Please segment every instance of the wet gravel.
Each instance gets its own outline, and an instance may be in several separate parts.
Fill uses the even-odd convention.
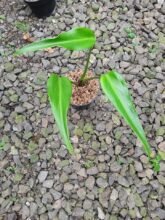
[[[52,16],[45,19],[36,19],[22,1],[1,0],[0,7],[0,134],[0,219],[11,220],[22,219],[53,220],[83,219],[87,220],[100,219],[111,220],[136,219],[153,220],[165,219],[165,165],[162,161],[160,173],[155,174],[141,149],[140,144],[112,106],[100,92],[95,103],[91,104],[90,109],[79,111],[71,108],[69,112],[69,126],[71,133],[71,138],[76,152],[76,156],[70,156],[64,146],[55,124],[47,98],[46,87],[46,79],[52,71],[64,74],[83,67],[84,52],[72,52],[57,48],[51,51],[42,51],[19,57],[12,56],[15,49],[27,43],[25,32],[29,33],[31,39],[35,40],[56,35],[63,31],[79,26],[87,26],[96,31],[97,43],[92,55],[90,69],[98,74],[114,68],[124,75],[132,92],[136,107],[149,141],[153,149],[159,148],[164,149],[165,119],[163,98],[165,98],[164,87],[164,74],[165,70],[164,55],[165,42],[164,31],[164,23],[165,3],[160,0],[129,0],[123,1],[119,0],[113,1],[102,0],[98,1],[86,0],[63,0],[57,1],[57,6]]]

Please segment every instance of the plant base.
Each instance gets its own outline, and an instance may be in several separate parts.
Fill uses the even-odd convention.
[[[88,108],[90,104],[94,101],[97,96],[99,89],[99,83],[98,79],[94,79],[85,83],[85,85],[81,86],[77,86],[73,84],[72,94],[72,98],[71,103],[74,108],[79,109],[84,109]],[[69,77],[69,79],[76,83],[78,82],[82,74],[82,71],[80,70],[78,70],[74,72],[70,72],[67,76]],[[94,77],[94,76],[93,72],[89,71],[88,72],[86,78]]]

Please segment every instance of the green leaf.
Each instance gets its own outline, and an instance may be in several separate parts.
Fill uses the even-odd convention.
[[[160,155],[159,154],[157,155],[156,156],[154,159],[150,159],[150,161],[154,168],[154,171],[158,172],[159,170],[160,172],[160,163],[161,159],[162,159]]]
[[[24,33],[29,31],[30,27],[29,24],[26,23],[21,21],[16,21],[15,24],[18,30],[19,30]]]
[[[131,39],[134,39],[136,36],[136,34],[135,34],[133,29],[129,27],[125,28],[124,27],[124,31],[127,33],[127,37]]]
[[[0,15],[0,20],[5,20],[5,16],[4,15]]]
[[[114,70],[102,75],[100,79],[101,85],[102,88],[105,94],[113,104],[122,117],[124,118],[126,122],[130,127],[142,143],[144,148],[145,153],[147,154],[150,159],[151,157],[151,149],[149,144],[147,140],[139,119],[134,106],[132,102],[132,99],[129,93],[126,83],[121,75],[117,72]]]
[[[0,150],[3,150],[5,146],[5,142],[2,140],[0,140]]]
[[[18,55],[32,51],[42,50],[47,48],[56,47],[62,47],[66,49],[73,50],[80,50],[92,48],[94,45],[96,40],[95,35],[93,31],[87,28],[79,27],[80,28],[75,28],[67,32],[64,32],[58,35],[57,37],[44,39],[37,42],[32,43],[18,50],[17,50],[15,54]]]
[[[73,148],[70,141],[69,136],[69,132],[67,124],[67,114],[70,103],[72,92],[72,85],[68,78],[64,77],[61,77],[55,74],[52,74],[49,78],[47,82],[47,86],[49,99],[53,114],[56,121],[56,122],[67,148],[70,153],[73,153]]]
[[[132,33],[129,33],[127,34],[128,38],[133,39],[136,37],[136,34],[131,32]]]

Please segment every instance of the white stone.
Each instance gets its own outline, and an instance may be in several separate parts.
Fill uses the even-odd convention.
[[[111,195],[110,194],[110,199],[116,201],[118,197],[118,191],[115,189],[113,189]]]
[[[43,182],[43,187],[48,188],[52,188],[54,181],[52,180],[47,180]]]
[[[87,177],[86,170],[83,168],[82,168],[76,173],[79,175],[83,177]]]
[[[101,208],[99,207],[97,207],[98,211],[98,218],[104,220],[105,219],[105,215]]]
[[[158,0],[158,4],[162,5],[164,2],[164,0]]]
[[[48,174],[48,171],[41,171],[38,176],[38,179],[40,183],[44,182]]]

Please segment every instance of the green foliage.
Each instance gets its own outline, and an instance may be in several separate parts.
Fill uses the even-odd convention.
[[[126,33],[128,38],[133,39],[136,37],[136,34],[132,28],[126,27],[128,28],[124,28],[125,33]]]
[[[31,141],[30,142],[28,146],[28,150],[31,152],[32,152],[37,148],[37,144],[35,142]]]
[[[0,20],[5,20],[5,16],[4,15],[0,15]]]
[[[134,106],[125,81],[124,82],[124,78],[117,72],[115,71],[111,71],[104,74],[102,75],[100,79],[101,86],[105,94],[115,107],[120,114],[136,135],[142,143],[143,144],[143,148],[145,152],[148,156],[150,158],[152,158],[152,152],[149,144],[146,138],[144,131],[142,127]],[[157,165],[153,163],[155,169],[157,169]]]
[[[4,150],[5,144],[6,143],[2,140],[0,140],[0,150]]]
[[[16,172],[13,179],[14,182],[20,182],[22,180],[23,176],[24,175],[18,172]]]
[[[83,165],[86,169],[88,169],[94,166],[94,162],[90,160],[88,160],[84,162]]]
[[[100,81],[103,91],[108,98],[113,104],[124,119],[136,135],[143,145],[143,148],[153,166],[155,171],[159,171],[160,167],[159,163],[162,157],[162,152],[155,156],[154,157],[149,144],[147,140],[134,106],[126,84],[123,78],[120,74],[115,71],[110,71],[100,77]],[[86,74],[88,69],[91,51],[96,41],[94,32],[87,28],[79,27],[66,32],[61,33],[56,37],[48,39],[44,39],[37,42],[32,43],[16,51],[16,55],[18,55],[32,51],[42,50],[47,48],[56,47],[62,47],[66,49],[73,50],[79,50],[90,49],[88,54],[84,71],[79,81],[75,86],[80,86],[84,85],[87,81],[97,77],[86,78]],[[47,87],[49,99],[53,114],[62,137],[69,152],[73,154],[73,148],[71,144],[69,136],[69,132],[67,122],[67,114],[70,103],[72,92],[72,82],[65,77],[61,77],[53,73],[49,78],[47,82]],[[124,28],[128,38],[134,39],[137,36],[132,28]],[[23,25],[17,24],[18,27],[25,30]],[[88,163],[84,166],[91,167]]]
[[[15,174],[16,170],[16,167],[14,165],[12,166],[7,167],[7,171],[9,171],[11,173]]]
[[[96,39],[93,31],[87,28],[75,28],[71,30],[70,31],[59,34],[57,37],[41,40],[37,42],[32,43],[16,51],[16,55],[18,55],[32,51],[42,50],[47,48],[58,47],[62,47],[71,50],[82,50],[90,48],[94,46]]]
[[[61,135],[63,138],[69,152],[72,153],[73,153],[73,148],[70,142],[69,135],[69,133],[67,123],[67,114],[70,103],[72,92],[72,85],[70,81],[65,77],[61,77],[55,74],[52,74],[48,80],[47,84],[48,94],[52,110],[53,114],[60,131]]]
[[[33,153],[33,154],[30,155],[30,163],[35,163],[39,160],[39,156]]]
[[[159,44],[157,43],[149,43],[148,53],[149,51],[149,53],[153,53],[153,54],[158,52],[159,48]]]
[[[15,25],[19,31],[24,32],[22,33],[28,32],[30,28],[29,24],[26,23],[21,21],[17,21],[16,20]]]

